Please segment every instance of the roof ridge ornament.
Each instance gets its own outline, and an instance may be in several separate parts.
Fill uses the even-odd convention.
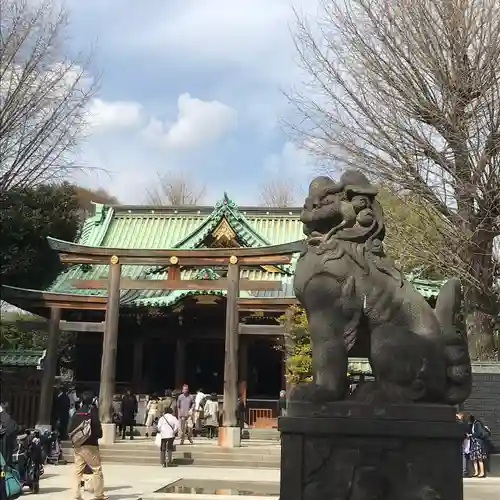
[[[224,192],[223,198],[216,203],[215,207],[216,209],[225,208],[236,209],[238,208],[235,202],[229,198],[227,192]]]

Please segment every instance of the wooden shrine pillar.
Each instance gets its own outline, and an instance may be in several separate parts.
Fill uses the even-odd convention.
[[[293,352],[294,344],[293,337],[292,339],[291,334],[293,327],[294,312],[292,308],[288,308],[285,313],[285,329],[283,343],[284,348],[283,365],[283,373],[284,383],[283,387],[285,387],[287,398],[289,397],[291,389],[291,384],[287,381],[286,376],[288,372],[287,365],[288,365],[288,361]]]
[[[246,403],[246,398],[248,375],[248,348],[250,341],[250,336],[240,335],[238,336],[239,350],[239,381],[238,385],[239,389],[239,394],[244,400]]]
[[[241,434],[236,417],[236,413],[238,394],[238,339],[239,333],[238,329],[239,323],[238,300],[239,292],[240,270],[237,257],[231,255],[227,276],[227,298],[226,319],[225,342],[224,383],[223,408],[223,426],[220,430],[219,435],[219,445],[223,447],[237,447],[241,445]]]
[[[141,392],[143,383],[143,367],[144,345],[144,341],[142,337],[134,339],[133,348],[133,370],[132,381],[133,391],[137,394]]]
[[[182,387],[186,382],[186,375],[185,371],[186,363],[186,349],[187,343],[186,339],[182,337],[178,337],[176,342],[175,363],[175,389],[182,389]],[[193,388],[190,389],[193,390]]]
[[[106,424],[106,430],[103,425],[103,443],[107,444],[114,441],[114,426],[112,418],[112,402],[115,389],[116,364],[118,333],[120,294],[120,285],[121,265],[117,256],[112,256],[110,260],[108,282],[108,297],[106,309],[105,329],[103,339],[103,347],[101,365],[101,374],[99,400],[99,411],[101,423]]]
[[[60,326],[61,312],[60,308],[52,307],[50,312],[50,316],[48,338],[48,343],[43,364],[43,371],[40,394],[38,418],[36,427],[42,430],[51,429],[51,415],[53,403],[54,385],[58,361],[58,352],[60,333]]]

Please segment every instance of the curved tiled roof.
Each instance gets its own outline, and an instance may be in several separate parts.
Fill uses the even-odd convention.
[[[243,246],[254,247],[292,242],[303,238],[300,208],[283,209],[255,207],[240,208],[226,195],[213,207],[140,207],[95,205],[95,214],[85,221],[78,243],[93,246],[122,248],[165,249],[180,248],[193,249],[203,244],[209,234],[225,219]],[[162,290],[121,290],[121,304],[127,306],[170,306],[187,295],[206,294],[225,295],[225,291],[218,290],[198,292],[183,290],[174,291]],[[51,286],[49,291],[105,296],[106,290],[73,289],[70,284],[71,280],[95,280],[108,278],[108,265],[75,265],[62,272]],[[280,280],[284,283],[280,292],[241,292],[242,296],[273,297],[293,297],[292,274],[295,263],[295,258],[290,266],[282,266],[272,269],[264,268],[242,269],[241,278],[261,280]],[[132,279],[167,280],[167,274],[165,269],[152,266],[122,265],[122,277]],[[443,282],[432,282],[408,277],[416,289],[426,298],[436,297]],[[193,279],[200,270],[182,269],[182,279]]]
[[[3,367],[34,367],[41,368],[43,359],[45,355],[45,350],[29,349],[23,350],[11,349],[6,350],[0,350],[0,365]]]

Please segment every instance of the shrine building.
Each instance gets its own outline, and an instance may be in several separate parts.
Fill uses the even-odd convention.
[[[76,243],[48,239],[66,267],[47,291],[39,291],[3,286],[2,299],[20,308],[50,319],[50,339],[41,394],[39,423],[47,424],[47,407],[57,363],[58,330],[77,331],[74,366],[74,376],[79,388],[92,388],[100,393],[101,401],[107,404],[114,393],[130,387],[137,393],[162,393],[167,388],[178,388],[187,382],[193,392],[200,387],[207,393],[216,392],[233,401],[237,394],[236,383],[249,401],[276,400],[284,386],[285,356],[282,348],[285,328],[278,321],[296,302],[293,292],[294,265],[304,244],[299,208],[238,207],[226,194],[215,206],[106,206],[96,203],[94,214],[86,220]],[[417,290],[432,303],[436,298],[442,283],[409,278]],[[102,413],[101,417],[106,423],[111,416]]]

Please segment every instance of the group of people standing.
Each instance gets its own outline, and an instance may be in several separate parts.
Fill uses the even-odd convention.
[[[464,436],[462,448],[462,467],[464,477],[469,477],[486,478],[486,469],[485,464],[489,458],[491,443],[491,433],[489,429],[483,422],[471,415],[467,417],[462,413],[457,413],[457,421],[467,424],[467,430]],[[472,464],[472,471],[469,470]]]
[[[146,428],[146,437],[151,436],[158,426],[160,419],[168,413],[178,419],[179,425],[180,443],[183,444],[186,439],[193,444],[193,435],[201,432],[204,427],[209,438],[216,438],[220,420],[220,416],[218,398],[215,393],[206,395],[201,388],[194,395],[189,392],[189,387],[185,384],[180,391],[165,390],[164,396],[160,398],[155,394],[151,395],[148,400],[145,409],[144,424]],[[113,404],[114,418],[122,439],[126,439],[127,429],[132,440],[138,412],[138,402],[136,396],[128,390],[123,397],[116,397]]]

